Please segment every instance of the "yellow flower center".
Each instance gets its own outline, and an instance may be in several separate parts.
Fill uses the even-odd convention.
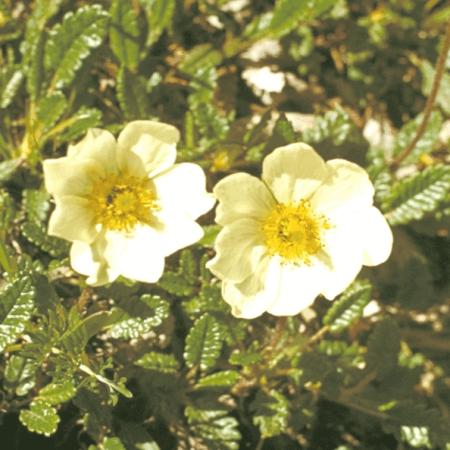
[[[90,198],[91,206],[95,213],[96,223],[100,224],[109,230],[122,231],[130,231],[139,223],[151,224],[154,221],[153,212],[158,209],[157,199],[153,185],[150,179],[136,177],[126,174],[119,174],[105,179],[100,179],[94,184]]]
[[[322,239],[324,231],[331,227],[327,219],[322,215],[315,214],[308,201],[303,200],[297,204],[277,204],[264,221],[262,227],[266,247],[271,254],[276,254],[282,257],[285,262],[310,264],[312,256],[316,255],[323,247]]]

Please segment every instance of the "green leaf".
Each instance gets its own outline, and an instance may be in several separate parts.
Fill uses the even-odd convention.
[[[384,205],[385,214],[390,224],[394,225],[405,224],[415,220],[419,220],[427,213],[434,211],[438,207],[440,202],[449,194],[450,188],[450,166],[436,165],[428,168],[412,176],[398,182],[392,187],[391,194]]]
[[[123,66],[133,71],[137,68],[139,61],[139,29],[134,9],[128,0],[113,0],[110,10],[111,21],[109,33],[111,49]]]
[[[0,162],[0,183],[4,183],[10,180],[14,174],[21,163],[20,159],[10,159],[12,160],[8,160]]]
[[[289,402],[282,394],[274,390],[270,391],[270,396],[260,391],[258,392],[254,401],[251,406],[252,410],[254,410],[253,423],[260,428],[261,438],[268,438],[279,435],[285,432],[288,424],[289,414]]]
[[[35,378],[35,374],[38,368],[38,366],[35,360],[18,355],[12,355],[7,362],[4,375],[5,387],[9,390],[13,390],[17,396],[24,396],[34,387],[36,382]]]
[[[448,72],[443,74],[436,100],[438,104],[447,115],[450,115],[450,75]],[[432,84],[435,76],[435,69],[433,65],[427,60],[423,60],[419,67],[423,77],[422,84],[422,91],[425,96],[429,96],[432,88]]]
[[[192,433],[200,438],[205,447],[209,450],[238,450],[241,436],[238,430],[238,422],[234,417],[228,416],[227,410],[219,409],[200,409],[189,405],[185,410],[185,414],[188,420],[189,428]]]
[[[18,91],[23,79],[23,74],[22,70],[16,67],[12,66],[10,67],[6,67],[0,70],[0,109],[4,109],[8,107],[12,102],[14,98]]]
[[[138,450],[160,450],[160,448],[147,431],[144,427],[137,424],[133,422],[128,422],[120,421],[120,429],[119,434],[120,438],[127,449]]]
[[[179,366],[178,362],[173,355],[169,354],[165,354],[156,352],[149,352],[144,355],[136,361],[135,360],[134,364],[143,368],[160,372],[165,373],[177,373]]]
[[[108,15],[99,5],[91,5],[79,8],[75,13],[71,11],[65,15],[62,23],[54,26],[49,35],[45,50],[45,65],[47,70],[53,72],[52,86],[59,88],[69,85],[73,80],[77,71],[81,68],[83,62],[89,55],[92,49],[99,47],[102,43],[105,34]]]
[[[62,129],[57,131],[61,133],[58,136],[58,140],[62,142],[73,140],[84,134],[89,128],[93,128],[101,124],[102,120],[102,113],[99,109],[91,108],[81,107],[76,113],[59,125]]]
[[[241,377],[240,373],[234,370],[226,370],[224,371],[218,372],[204,377],[200,379],[198,383],[196,384],[196,388],[203,388],[230,387],[234,386]]]
[[[83,351],[90,338],[100,332],[104,328],[116,322],[123,314],[117,310],[113,310],[111,311],[100,311],[89,316],[79,321],[77,321],[62,335],[60,340],[65,349],[72,354],[78,354]]]
[[[145,80],[141,77],[132,73],[124,66],[122,66],[118,73],[117,84],[117,95],[121,108],[128,119],[145,119],[149,114],[149,101],[146,92],[146,87]]]
[[[29,431],[49,436],[55,433],[60,419],[55,408],[43,401],[33,401],[30,406],[30,409],[26,410],[21,410],[19,417],[20,421]]]
[[[427,427],[409,426],[402,426],[400,431],[402,440],[407,443],[411,446],[415,448],[432,448],[429,436],[429,432]]]
[[[183,296],[190,296],[194,292],[194,288],[190,282],[186,278],[182,273],[172,272],[166,271],[158,282],[159,286],[166,291],[178,297]]]
[[[441,113],[438,111],[433,111],[427,123],[425,131],[422,135],[412,151],[404,160],[401,164],[416,163],[422,155],[430,153],[433,149],[435,144],[438,140],[443,121]],[[422,121],[422,115],[419,115],[413,120],[405,124],[398,133],[394,142],[393,149],[393,154],[396,155],[400,154],[413,140]]]
[[[69,400],[74,397],[76,391],[72,380],[57,383],[55,382],[47,385],[39,391],[38,399],[50,405],[57,405],[65,402]]]
[[[43,131],[46,131],[52,127],[57,121],[65,111],[67,107],[67,101],[64,95],[60,91],[55,91],[41,100],[38,105],[37,117],[38,121],[42,124]]]
[[[21,225],[21,233],[26,239],[34,245],[55,258],[59,258],[62,257],[68,253],[69,247],[68,242],[58,238],[48,235],[43,227],[33,222],[26,222]]]
[[[35,290],[32,281],[31,277],[27,275],[23,275],[22,277],[6,285],[0,294],[0,351],[3,351],[7,345],[13,343],[19,335],[25,329],[34,309]]]
[[[398,363],[398,357],[400,349],[400,335],[398,327],[395,321],[389,318],[377,323],[372,333],[369,337],[368,344],[368,349],[366,357],[367,365],[368,372],[377,371],[377,378],[382,379],[388,376],[391,371],[397,367]]]
[[[371,298],[371,284],[367,281],[356,281],[336,300],[335,300],[323,319],[323,323],[329,326],[331,332],[340,332],[350,326],[355,321],[361,317],[365,306],[368,304]]]
[[[218,65],[222,62],[222,54],[210,44],[202,44],[195,47],[187,53],[184,60],[180,65],[180,70],[183,72],[192,76],[198,76],[208,71],[209,69]]]
[[[184,358],[188,367],[198,366],[204,371],[213,367],[220,354],[222,346],[222,339],[220,326],[214,318],[215,317],[205,314],[195,321],[186,339],[186,344]]]
[[[22,208],[26,213],[28,221],[36,224],[40,224],[46,220],[50,209],[50,195],[46,191],[40,190],[29,189],[25,189],[22,193]]]
[[[149,27],[149,31],[147,39],[147,46],[149,46],[156,42],[160,36],[166,29],[171,31],[172,27],[172,21],[175,10],[176,0],[141,0],[141,4],[145,8]]]
[[[101,447],[95,447],[95,449],[110,450],[126,450],[125,446],[123,444],[120,439],[116,437],[112,438],[106,437],[103,441]],[[88,450],[92,450],[90,446]]]
[[[161,325],[165,319],[169,316],[170,307],[168,302],[160,297],[146,294],[139,299],[133,298],[124,299],[118,302],[118,306],[122,312],[122,320],[112,326],[109,333],[112,337],[118,339],[135,339]]]

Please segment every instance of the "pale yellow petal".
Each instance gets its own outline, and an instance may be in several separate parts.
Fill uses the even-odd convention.
[[[98,234],[95,227],[94,216],[91,211],[89,201],[85,198],[74,196],[63,196],[56,198],[56,207],[49,220],[48,232],[50,235],[59,237],[71,241],[81,241],[89,244],[94,241]]]
[[[331,174],[318,190],[316,191],[311,199],[311,203],[314,208],[326,216],[333,219],[352,214],[363,208],[371,206],[373,202],[374,189],[366,171],[359,166],[346,160],[335,159],[327,162],[327,166],[331,169]]]
[[[360,227],[364,234],[363,243],[363,264],[367,266],[375,266],[384,263],[389,257],[392,251],[393,239],[392,232],[385,218],[377,208],[372,207],[365,211],[364,212],[363,220],[360,223]]]
[[[295,315],[312,305],[317,296],[321,293],[324,276],[326,275],[326,269],[322,264],[308,265],[304,265],[298,266],[294,264],[284,264],[281,268],[278,297],[269,305],[267,311],[276,316],[290,316]]]
[[[118,142],[121,152],[131,151],[139,157],[149,177],[153,177],[167,169],[174,164],[176,157],[176,145],[180,138],[179,131],[171,125],[153,121],[136,121],[128,123],[118,137]],[[121,164],[127,162],[121,159]]]
[[[222,225],[225,225],[244,217],[252,218],[258,220],[263,220],[272,209],[276,202],[263,182],[256,177],[243,173],[237,173],[228,176],[221,180],[215,187],[213,191],[215,196],[219,201],[216,211],[216,222]]]
[[[233,222],[222,229],[216,239],[215,244],[216,256],[208,262],[207,267],[214,274],[221,279],[235,283],[239,283],[250,276],[256,271],[262,256],[266,253],[266,249],[263,244],[263,237],[261,231],[260,223],[253,219],[243,218]]]
[[[93,128],[95,129],[89,129],[85,137],[77,144],[69,147],[68,152],[68,157],[73,160],[78,161],[87,159],[91,159],[97,162],[103,169],[105,173],[116,173],[118,169],[117,162],[117,144],[113,135],[108,131],[101,129]]]
[[[157,235],[152,228],[145,226],[137,226],[129,236],[122,233],[113,231],[107,231],[105,235],[106,243],[104,255],[109,267],[115,271],[128,278],[138,281],[153,283],[157,281],[162,275],[164,267],[164,256],[160,250]]]
[[[84,196],[89,194],[92,190],[94,182],[101,176],[103,171],[100,165],[96,162],[92,160],[75,161],[65,157],[55,159],[48,159],[43,162],[44,178],[45,186],[47,191],[55,196],[64,195],[69,195]]]
[[[159,204],[163,209],[167,208],[185,214],[194,219],[204,214],[212,208],[215,202],[214,197],[206,191],[206,177],[204,172],[201,167],[196,164],[188,163],[182,163],[173,166],[163,173],[155,177],[153,180]]]
[[[303,143],[295,143],[286,146],[277,148],[263,160],[263,166],[262,179],[266,182],[278,201],[282,203],[297,202],[303,199],[309,198],[328,176],[329,170],[327,166],[323,160],[313,148]]]
[[[280,265],[272,258],[263,258],[259,269],[256,273],[237,285],[230,282],[223,282],[222,287],[222,295],[225,301],[231,306],[233,315],[238,318],[251,319],[255,318],[263,314],[278,295],[280,271]]]

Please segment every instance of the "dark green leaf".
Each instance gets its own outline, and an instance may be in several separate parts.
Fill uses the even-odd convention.
[[[38,398],[50,405],[57,405],[65,402],[69,400],[75,396],[76,390],[72,380],[62,382],[58,383],[55,382],[47,385],[39,391]]]
[[[141,3],[146,11],[148,21],[149,29],[147,40],[147,45],[151,45],[157,41],[160,36],[166,29],[170,31],[172,27],[172,20],[174,13],[176,4],[176,0],[141,0]]]
[[[64,95],[60,91],[56,91],[51,94],[45,97],[39,102],[37,116],[38,120],[42,125],[43,131],[47,131],[54,125],[64,112],[67,106],[67,101]]]
[[[136,361],[134,364],[143,368],[160,372],[165,373],[177,373],[179,366],[178,362],[173,355],[169,354],[165,354],[156,352],[149,352],[144,355]]]
[[[289,401],[279,392],[272,390],[270,396],[259,391],[254,401],[251,406],[254,411],[253,423],[260,428],[261,438],[269,438],[280,434],[286,431],[289,415]]]
[[[111,20],[109,36],[111,48],[118,59],[123,66],[133,71],[137,68],[139,61],[139,30],[135,13],[133,7],[128,0],[113,0],[110,11]]]
[[[128,119],[144,119],[148,117],[149,113],[149,101],[146,92],[146,87],[145,80],[141,77],[130,72],[126,67],[122,66],[119,72],[117,82],[117,95],[121,108]]]
[[[224,370],[226,371],[217,372],[213,374],[204,377],[200,379],[196,386],[197,388],[226,387],[230,387],[234,386],[241,377],[240,373],[234,370]]]
[[[184,358],[188,367],[199,366],[203,371],[213,367],[220,353],[222,346],[222,339],[220,327],[216,320],[208,314],[204,314],[193,325],[186,339],[186,344]]]

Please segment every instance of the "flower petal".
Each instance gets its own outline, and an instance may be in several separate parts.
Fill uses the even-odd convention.
[[[252,319],[259,316],[265,312],[269,306],[278,295],[280,271],[280,264],[273,258],[265,258],[261,260],[259,269],[252,275],[242,282],[238,284],[234,284],[230,282],[223,282],[222,287],[222,295],[224,299],[232,308],[232,313],[235,317],[247,319]]]
[[[88,276],[87,282],[89,285],[96,286],[104,285],[113,281],[120,275],[116,271],[115,273],[109,268],[108,268],[105,261],[98,259],[99,255],[97,253],[97,245],[89,245],[83,242],[76,241],[72,245],[70,252],[70,262],[72,267],[75,271],[84,275]]]
[[[157,233],[151,228],[147,226],[139,226],[134,229],[132,236],[113,231],[108,231],[105,233],[106,245],[104,252],[104,256],[111,269],[128,278],[139,281],[151,283],[158,281],[162,275],[164,268],[164,256],[159,250]]]
[[[276,203],[270,192],[261,180],[245,173],[237,173],[228,176],[221,180],[215,187],[213,191],[219,202],[216,212],[216,222],[221,225],[225,225],[244,217],[262,220],[268,214]]]
[[[365,170],[359,166],[346,160],[336,159],[326,162],[331,170],[329,177],[315,193],[311,199],[311,204],[315,209],[329,218],[333,219],[339,216],[345,216],[353,213],[359,209],[371,206],[373,202],[374,188]]]
[[[255,219],[243,218],[232,223],[224,227],[217,236],[215,243],[216,256],[207,263],[207,268],[217,277],[234,283],[238,283],[249,277],[256,269],[266,249],[263,245],[263,238],[260,225]]]
[[[289,264],[281,266],[280,281],[280,286],[277,298],[271,303],[267,310],[271,314],[278,316],[291,316],[299,313],[310,306],[321,292],[323,279],[326,272],[324,266],[319,264],[308,266],[297,266],[293,264]]]
[[[43,162],[44,177],[46,190],[50,193],[56,196],[61,195],[70,195],[83,196],[88,194],[92,191],[93,185],[93,181],[101,177],[103,171],[101,167],[97,162],[92,160],[74,161],[67,157],[63,157],[56,159],[48,159]]]
[[[375,266],[384,263],[389,257],[392,251],[393,239],[392,232],[383,214],[376,207],[372,207],[365,211],[364,210],[363,220],[359,225],[364,234],[363,247],[363,264],[367,266]]]
[[[194,219],[205,213],[211,209],[215,202],[214,197],[206,192],[206,177],[201,167],[196,164],[188,163],[176,164],[166,171],[153,179],[157,197],[163,208],[167,207],[185,214]]]
[[[85,137],[76,145],[69,146],[68,153],[68,158],[79,161],[87,159],[95,160],[103,169],[107,173],[114,173],[118,171],[117,160],[117,144],[113,135],[108,131],[101,129],[93,128],[95,129],[89,129]]]
[[[303,143],[296,143],[281,147],[276,149],[264,159],[262,177],[269,187],[279,202],[286,203],[293,202],[297,202],[302,199],[309,198],[327,177],[329,170],[327,166],[323,160],[313,148]]]
[[[171,125],[154,121],[133,121],[126,125],[118,138],[118,142],[121,152],[130,150],[140,158],[149,177],[153,177],[162,172],[174,164],[176,157],[176,145],[180,138],[178,130]]]
[[[94,217],[89,208],[89,201],[85,198],[74,196],[64,196],[60,197],[56,197],[56,208],[50,217],[48,229],[49,234],[55,236],[71,241],[81,241],[89,244],[94,241],[98,234],[95,228]]]

